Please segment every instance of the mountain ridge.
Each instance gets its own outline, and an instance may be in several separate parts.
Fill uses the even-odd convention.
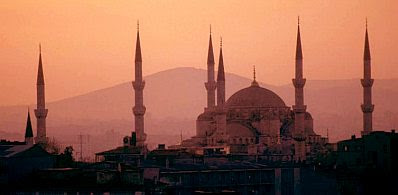
[[[160,134],[177,135],[182,131],[187,135],[193,135],[195,131],[195,119],[202,112],[206,104],[206,93],[204,85],[206,78],[206,70],[187,67],[182,67],[161,71],[144,77],[146,84],[144,91],[144,105],[148,108],[145,117],[147,134]],[[96,90],[77,96],[47,103],[49,111],[48,118],[48,134],[52,135],[85,133],[98,134],[113,129],[124,134],[131,132],[134,126],[132,110],[134,103],[134,91],[130,82],[126,82]],[[359,79],[344,79],[340,80],[308,80],[305,89],[305,102],[314,119],[315,131],[319,134],[326,135],[327,128],[332,141],[349,138],[351,134],[359,134],[362,124],[362,114],[360,107],[362,100],[362,89]],[[373,97],[375,106],[374,122],[375,129],[381,129],[388,130],[397,125],[398,109],[394,101],[398,98],[398,79],[375,80]],[[0,107],[0,131],[15,133],[24,129],[26,114],[26,106],[20,106]],[[230,73],[226,73],[226,97],[230,97],[235,92],[250,85],[251,79]],[[275,86],[261,83],[259,85],[273,91],[285,101],[286,105],[291,106],[294,101],[294,87],[288,84]]]

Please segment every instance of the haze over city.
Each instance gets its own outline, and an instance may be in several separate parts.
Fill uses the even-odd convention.
[[[304,75],[309,80],[359,79],[362,75],[363,44],[365,21],[367,17],[368,22],[373,64],[372,75],[375,79],[389,79],[398,77],[398,59],[395,54],[398,49],[398,6],[396,1],[255,1],[249,3],[241,1],[82,1],[41,1],[15,1],[3,2],[0,6],[0,33],[1,45],[0,88],[7,93],[0,93],[0,105],[23,105],[35,103],[35,81],[37,72],[38,44],[42,43],[42,50],[48,102],[66,98],[133,80],[134,71],[133,67],[136,25],[139,19],[143,54],[143,76],[149,75],[161,71],[178,67],[192,67],[205,69],[209,29],[211,23],[214,46],[218,47],[219,37],[223,36],[225,71],[251,79],[253,65],[257,66],[257,80],[272,85],[290,84],[294,71],[294,56],[297,16],[300,18],[304,55]]]
[[[398,194],[398,134],[396,130],[398,123],[398,3],[391,1],[243,1],[232,0],[180,1],[175,0],[155,1],[59,1],[41,0],[3,2],[0,6],[0,92],[0,194],[243,194],[299,195],[313,194]]]

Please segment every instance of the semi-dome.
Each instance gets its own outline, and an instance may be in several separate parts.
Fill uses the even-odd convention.
[[[262,107],[279,108],[286,107],[285,103],[284,102],[278,95],[271,91],[267,89],[261,87],[257,85],[251,85],[251,86],[240,90],[234,94],[227,100],[226,105],[228,108],[247,107],[258,107],[258,108]]]

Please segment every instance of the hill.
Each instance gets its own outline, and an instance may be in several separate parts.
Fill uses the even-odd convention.
[[[203,111],[203,108],[206,104],[206,92],[203,84],[206,79],[206,70],[191,68],[177,68],[156,73],[145,77],[146,85],[144,91],[144,103],[147,108],[145,117],[147,134],[150,134],[149,139],[159,137],[152,142],[162,141],[161,135],[171,136],[171,142],[178,142],[180,138],[180,132],[186,138],[194,134],[196,116]],[[101,137],[112,132],[119,137],[129,134],[134,126],[132,110],[134,102],[134,92],[130,82],[91,92],[83,95],[48,103],[49,114],[47,118],[48,130],[48,135],[58,137],[66,143],[75,142],[78,133]],[[360,107],[362,100],[362,89],[359,79],[350,79],[348,80],[308,80],[305,89],[305,102],[314,119],[315,131],[325,136],[328,128],[330,139],[334,141],[348,138],[353,134],[359,135],[362,124],[362,114]],[[396,101],[398,97],[398,78],[389,80],[376,80],[373,89],[373,97],[375,106],[374,117],[374,129],[389,130],[398,125],[398,109]],[[22,139],[26,116],[26,106],[14,106],[10,107],[0,107],[0,137],[6,137],[10,139]],[[228,97],[238,90],[250,85],[251,80],[234,74],[226,73],[226,92]],[[292,85],[273,86],[260,83],[261,86],[272,90],[282,97],[287,105],[291,106],[294,101],[294,90]]]

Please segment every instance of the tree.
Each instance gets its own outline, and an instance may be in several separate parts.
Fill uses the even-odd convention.
[[[60,152],[60,146],[58,142],[53,138],[52,139],[48,139],[47,141],[42,143],[38,143],[38,145],[39,145],[49,153],[52,154],[59,154]]]
[[[73,167],[74,164],[73,151],[74,150],[72,146],[67,146],[62,154],[58,155],[57,162],[57,166],[60,167]]]

